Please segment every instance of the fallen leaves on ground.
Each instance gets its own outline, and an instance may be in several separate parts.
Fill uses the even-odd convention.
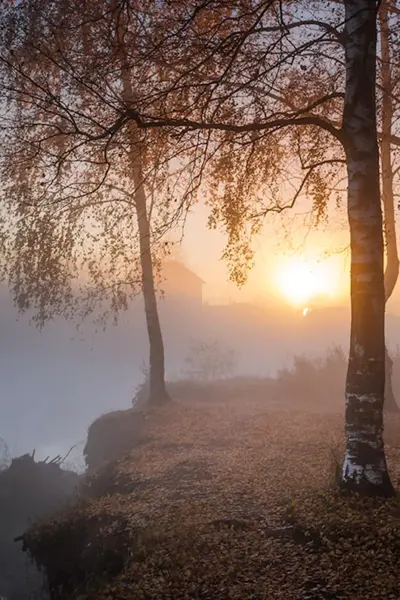
[[[313,600],[400,600],[400,505],[397,499],[384,500],[340,496],[333,488],[334,475],[343,452],[343,415],[313,410],[299,410],[292,406],[272,407],[267,403],[243,401],[219,402],[212,404],[171,404],[148,414],[146,421],[146,441],[117,465],[122,484],[117,493],[94,500],[81,509],[89,513],[121,515],[135,536],[121,572],[109,582],[82,596],[89,600],[118,599],[220,600],[224,599]],[[390,417],[386,438],[389,467],[394,485],[400,480],[400,417]]]

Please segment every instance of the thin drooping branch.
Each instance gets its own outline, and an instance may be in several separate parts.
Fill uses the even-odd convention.
[[[261,211],[250,215],[250,219],[256,219],[260,217],[264,217],[270,213],[274,213],[278,214],[291,209],[296,205],[296,203],[301,196],[306,186],[308,180],[315,170],[325,165],[346,164],[345,159],[328,159],[309,165],[305,165],[301,168],[306,171],[295,193],[290,201],[283,205],[278,204],[270,207],[268,207]]]

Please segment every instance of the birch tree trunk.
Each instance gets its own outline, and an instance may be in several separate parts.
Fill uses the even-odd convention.
[[[154,280],[153,266],[151,250],[151,235],[143,179],[140,164],[136,164],[133,168],[134,173],[133,178],[135,189],[135,203],[138,222],[143,295],[150,352],[149,361],[149,393],[148,402],[152,405],[160,405],[166,403],[169,399],[165,383],[165,369],[164,346],[158,311]]]
[[[348,214],[351,242],[351,328],[350,351],[346,385],[346,452],[342,472],[341,484],[344,489],[355,491],[365,495],[393,495],[393,488],[388,474],[383,441],[383,412],[385,377],[385,345],[384,330],[385,298],[383,257],[384,253],[379,178],[379,156],[377,136],[375,86],[376,75],[377,3],[373,0],[345,0],[346,20],[345,32],[346,90],[343,118],[348,176]]]
[[[164,345],[159,317],[155,287],[151,243],[151,233],[145,193],[143,172],[142,168],[140,144],[134,131],[135,125],[130,124],[131,132],[131,151],[132,179],[134,187],[134,197],[139,235],[140,257],[142,285],[142,291],[144,302],[146,322],[149,344],[149,391],[148,402],[152,405],[162,405],[169,401],[169,397],[165,383],[165,364]],[[124,91],[129,98],[130,87],[124,77]]]
[[[381,152],[383,209],[384,213],[384,228],[386,244],[386,267],[384,275],[385,293],[386,302],[390,298],[398,280],[399,270],[399,261],[396,234],[395,211],[393,187],[393,175],[391,145],[393,114],[392,91],[393,91],[389,42],[389,0],[383,0],[379,10],[381,42],[381,58],[382,98],[382,129]],[[396,402],[392,386],[392,361],[386,347],[385,352],[386,376],[384,409],[389,412],[398,412],[399,408]]]
[[[144,184],[142,144],[139,137],[135,123],[129,123],[131,177],[134,189],[133,193],[139,236],[142,291],[144,301],[146,322],[149,344],[149,389],[148,404],[153,405],[162,405],[170,400],[165,383],[165,361],[164,346],[158,310],[154,279],[154,275],[151,244],[151,231]],[[133,103],[134,95],[131,82],[129,65],[126,64],[125,45],[125,19],[120,15],[116,19],[116,28],[118,43],[118,50],[121,54],[123,67],[122,72],[122,90],[124,103],[128,106]],[[112,6],[116,8],[115,1]]]

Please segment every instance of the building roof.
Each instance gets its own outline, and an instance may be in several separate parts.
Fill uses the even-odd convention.
[[[180,277],[188,279],[196,280],[199,284],[205,284],[205,281],[190,269],[182,262],[177,260],[169,260],[164,263],[162,267],[162,273],[166,278],[167,280],[173,277]]]

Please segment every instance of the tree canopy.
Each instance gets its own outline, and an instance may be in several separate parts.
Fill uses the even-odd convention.
[[[351,244],[351,288],[352,320],[349,364],[346,389],[346,453],[342,476],[342,487],[372,494],[394,493],[387,471],[383,443],[383,410],[385,375],[384,313],[386,300],[383,261],[384,252],[379,163],[379,141],[385,135],[391,146],[400,144],[395,128],[378,130],[377,115],[383,82],[379,82],[376,68],[379,45],[377,33],[380,2],[361,0],[295,2],[242,0],[132,1],[25,0],[2,8],[4,26],[1,33],[0,80],[3,95],[1,176],[5,184],[3,196],[5,267],[20,307],[33,298],[39,304],[41,321],[49,317],[46,311],[70,300],[72,279],[85,265],[92,283],[110,284],[119,291],[112,301],[114,307],[122,302],[120,281],[136,282],[132,262],[136,243],[126,203],[126,172],[133,167],[136,210],[139,194],[156,192],[153,232],[164,231],[174,218],[183,214],[202,183],[210,208],[209,226],[220,227],[228,234],[225,254],[233,279],[242,284],[252,257],[251,241],[269,212],[281,212],[292,207],[303,193],[312,197],[316,216],[321,218],[346,166],[348,184],[347,203]],[[390,54],[399,46],[399,23],[390,19]],[[390,97],[397,111],[398,72],[390,84]],[[285,182],[297,179],[295,194],[288,196]]]

